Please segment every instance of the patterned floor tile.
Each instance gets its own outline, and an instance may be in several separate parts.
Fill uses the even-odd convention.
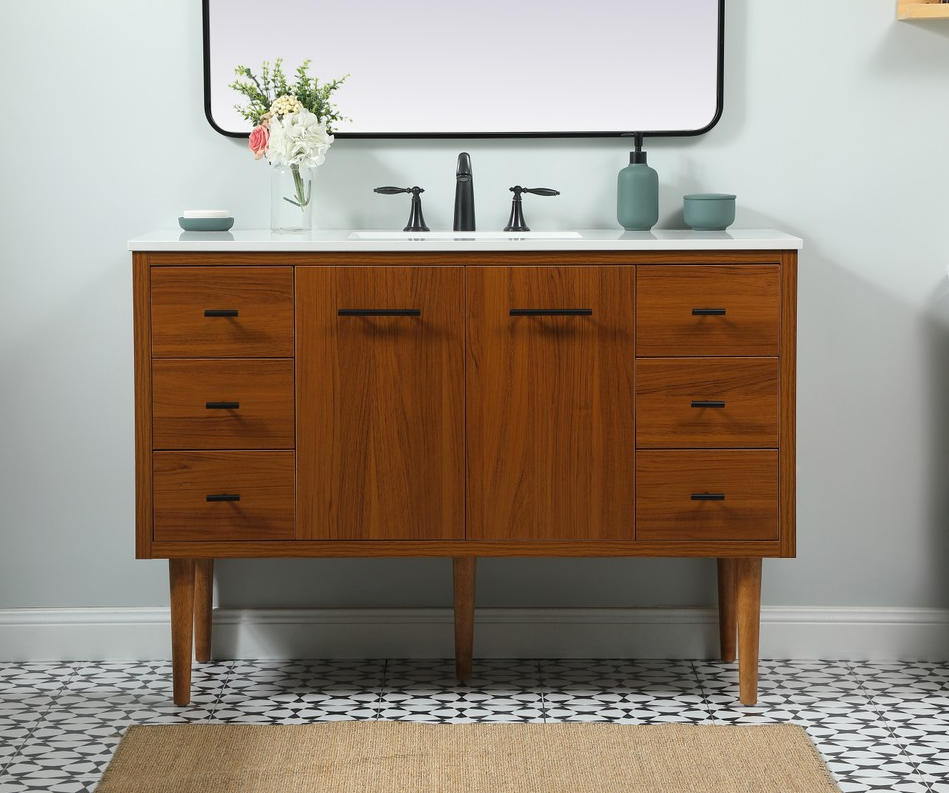
[[[697,673],[714,721],[738,724],[793,722],[805,725],[840,718],[853,722],[872,724],[878,720],[880,714],[848,665],[842,662],[782,661],[763,661],[760,666],[757,704],[751,706],[742,704],[738,698],[739,685],[737,664],[711,663],[697,664]]]
[[[674,692],[684,690],[694,690],[698,688],[698,679],[693,663],[679,660],[593,660],[572,659],[540,662],[542,680],[545,686],[557,687],[561,685],[578,686],[588,685],[597,689],[609,688],[630,691],[638,689],[647,689],[659,692]]]
[[[79,665],[75,674],[67,683],[62,694],[80,696],[85,700],[111,700],[119,694],[137,697],[158,696],[170,701],[172,689],[172,667],[170,662],[108,662]],[[216,698],[231,672],[231,662],[194,665],[192,672],[192,697],[194,701],[206,701]]]
[[[94,793],[101,775],[74,778],[62,778],[41,775],[37,776],[17,777],[0,776],[0,793]]]
[[[610,721],[619,723],[640,724],[670,722],[706,723],[711,719],[692,663],[679,661],[571,661],[541,661],[541,674],[544,697],[544,717],[550,721]]]
[[[44,699],[57,696],[75,673],[75,666],[70,664],[34,663],[16,664],[7,662],[0,664],[0,704],[21,702],[28,699],[38,703]]]
[[[94,775],[102,775],[121,739],[121,735],[110,736],[90,735],[89,737],[75,736],[69,739],[40,742],[27,741],[14,760],[9,763],[4,772],[7,775],[15,777],[30,776],[40,776],[73,778]]]
[[[744,723],[795,722],[803,724],[846,793],[887,790],[899,793],[949,792],[949,664],[794,661],[762,661],[760,668],[760,697],[755,707],[738,703],[737,665],[711,662],[599,660],[533,661],[494,660],[475,663],[471,681],[458,683],[452,660],[357,661],[237,661],[195,666],[192,704],[179,708],[171,703],[171,666],[164,662],[49,664],[0,664],[0,793],[91,793],[128,724],[208,721],[222,723],[301,723],[340,719],[379,718],[436,722],[513,721],[613,721],[623,723],[653,723],[665,721]]]
[[[376,719],[383,685],[385,661],[337,661],[305,661],[237,662],[214,710],[213,721],[220,723],[274,723],[291,724],[348,719]]]
[[[537,661],[493,660],[473,663],[471,680],[463,683],[456,680],[453,660],[420,661],[410,660],[387,663],[384,692],[379,703],[378,717],[382,719],[450,723],[491,722],[543,722],[543,698]]]

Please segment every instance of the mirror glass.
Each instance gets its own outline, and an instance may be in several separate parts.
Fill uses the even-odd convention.
[[[724,0],[587,0],[577,5],[552,4],[547,0],[481,0],[463,5],[452,0],[351,0],[343,3],[307,0],[204,0],[205,98],[207,118],[223,135],[247,135],[251,126],[233,107],[244,99],[230,87],[238,64],[248,66],[258,76],[262,62],[281,58],[288,78],[304,59],[313,59],[309,73],[323,81],[351,75],[332,97],[342,113],[350,119],[335,128],[340,137],[428,137],[615,136],[639,131],[652,135],[683,135],[703,133],[717,122],[722,106],[722,63]]]

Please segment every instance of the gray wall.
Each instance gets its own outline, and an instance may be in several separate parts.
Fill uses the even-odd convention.
[[[650,162],[661,174],[661,227],[681,227],[681,195],[694,191],[737,192],[738,226],[779,228],[805,238],[800,277],[799,344],[798,559],[766,562],[764,600],[768,605],[949,607],[947,473],[949,458],[949,144],[949,22],[896,23],[894,0],[728,0],[724,118],[712,132],[699,138],[649,141]],[[133,560],[133,441],[130,259],[125,240],[154,228],[172,226],[183,207],[227,206],[245,228],[269,223],[269,172],[240,142],[217,135],[203,118],[199,1],[1,0],[0,63],[4,77],[5,111],[0,191],[0,608],[166,604],[165,563]],[[530,204],[534,228],[614,227],[615,174],[626,162],[627,144],[618,140],[338,142],[318,174],[320,227],[396,228],[404,224],[405,204],[370,193],[378,184],[423,184],[426,219],[434,229],[450,225],[455,156],[463,148],[473,155],[480,224],[485,228],[504,225],[510,184],[544,184],[562,189],[562,197]],[[620,606],[703,605],[713,601],[712,563],[695,560],[487,560],[481,563],[479,601],[483,605]],[[218,599],[225,606],[444,606],[450,602],[449,562],[441,560],[222,561]],[[565,106],[582,108],[582,97],[566,97]]]

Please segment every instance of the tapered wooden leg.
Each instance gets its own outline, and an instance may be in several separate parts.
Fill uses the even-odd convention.
[[[170,587],[173,685],[173,697],[175,705],[186,705],[191,701],[192,638],[194,627],[194,600],[195,564],[193,559],[169,559]]]
[[[736,571],[736,592],[738,639],[739,684],[741,704],[754,705],[757,700],[761,580],[762,558],[742,558],[737,560]]]
[[[476,562],[476,557],[458,557],[453,559],[454,618],[455,654],[456,676],[462,682],[470,679],[472,670]]]
[[[736,634],[737,630],[736,611],[736,560],[732,558],[719,558],[717,562],[718,584],[718,602],[721,660],[725,662],[734,662],[736,657]]]
[[[214,559],[197,559],[195,563],[194,614],[194,624],[195,660],[201,663],[210,661],[211,656],[213,580]]]

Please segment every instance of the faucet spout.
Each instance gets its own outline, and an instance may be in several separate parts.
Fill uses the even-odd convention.
[[[463,152],[458,155],[456,174],[456,183],[453,231],[472,231],[476,229],[471,161],[469,153]]]

